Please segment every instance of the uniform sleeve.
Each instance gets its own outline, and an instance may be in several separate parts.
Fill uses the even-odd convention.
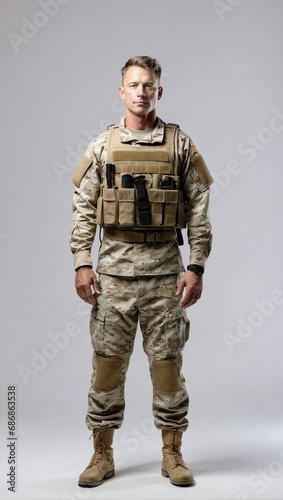
[[[211,250],[212,242],[212,230],[209,215],[209,199],[210,191],[209,186],[214,182],[202,157],[199,153],[196,147],[188,137],[183,139],[183,163],[181,169],[181,180],[185,197],[187,201],[187,231],[188,241],[190,248],[190,252],[189,263],[204,267]]]
[[[70,246],[73,256],[75,269],[84,266],[92,266],[91,251],[96,232],[96,223],[97,201],[99,196],[100,182],[99,167],[96,154],[90,146],[83,156],[73,176],[73,186],[74,190],[73,199],[73,222],[70,234]]]

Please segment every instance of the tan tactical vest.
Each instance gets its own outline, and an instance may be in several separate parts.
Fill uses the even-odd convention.
[[[100,197],[98,201],[96,223],[104,227],[139,230],[144,229],[160,230],[186,227],[185,220],[185,210],[183,193],[180,189],[180,179],[177,174],[178,160],[178,125],[166,124],[163,144],[133,145],[121,142],[120,138],[121,128],[117,125],[109,126],[108,155],[108,164],[103,167]]]

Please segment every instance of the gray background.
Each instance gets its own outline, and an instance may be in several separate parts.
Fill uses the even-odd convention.
[[[4,499],[80,499],[85,498],[114,499],[283,499],[282,369],[282,313],[283,291],[282,236],[282,141],[283,135],[282,62],[283,46],[282,25],[283,3],[278,0],[144,0],[140,2],[133,0],[1,0],[1,16],[1,217],[0,232],[1,274],[1,408],[0,496]],[[84,422],[91,369],[91,348],[88,330],[89,307],[76,296],[71,254],[68,245],[68,236],[71,225],[72,174],[79,158],[92,138],[123,116],[123,106],[119,98],[120,68],[130,56],[139,54],[155,56],[162,64],[164,93],[158,105],[158,115],[166,121],[179,123],[197,144],[215,178],[211,202],[214,244],[205,275],[203,299],[187,312],[191,320],[191,336],[184,355],[184,370],[191,399],[190,428],[184,439],[184,455],[194,472],[197,484],[191,489],[174,488],[160,474],[161,444],[160,434],[153,426],[151,412],[151,389],[146,358],[142,351],[139,330],[127,380],[125,425],[115,435],[117,477],[95,490],[81,490],[76,485],[78,475],[90,459],[92,447]],[[18,403],[17,494],[7,492],[7,388],[8,384],[17,384]],[[182,250],[186,262],[189,249],[186,244]],[[92,252],[96,261],[97,242]]]

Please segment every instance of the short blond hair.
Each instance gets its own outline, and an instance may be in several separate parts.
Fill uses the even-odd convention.
[[[162,71],[162,69],[160,65],[157,60],[151,57],[147,56],[136,56],[129,59],[128,60],[122,68],[121,70],[122,78],[122,83],[124,79],[124,77],[129,67],[134,66],[139,66],[146,69],[151,70],[155,73],[156,77],[160,80]]]

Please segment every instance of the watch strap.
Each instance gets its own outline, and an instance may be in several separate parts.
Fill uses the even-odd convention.
[[[187,266],[187,270],[191,271],[198,275],[203,275],[204,273],[204,268],[201,266],[193,264],[191,264]]]

